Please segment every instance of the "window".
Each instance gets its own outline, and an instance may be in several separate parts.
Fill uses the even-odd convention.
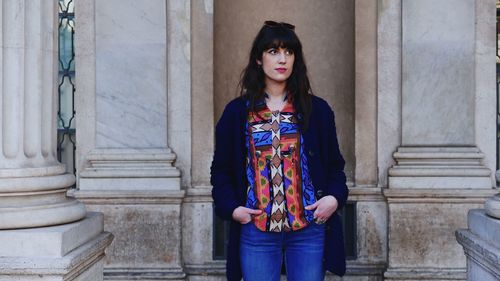
[[[58,27],[59,33],[58,55],[59,61],[58,90],[59,95],[58,104],[58,116],[57,120],[58,124],[57,146],[58,160],[67,165],[67,171],[75,173],[75,108],[74,104],[75,84],[75,63],[74,40],[75,21],[74,20],[74,0],[59,0],[59,23]]]

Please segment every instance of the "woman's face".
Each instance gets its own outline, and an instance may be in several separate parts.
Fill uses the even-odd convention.
[[[262,57],[261,61],[257,60],[257,63],[262,66],[262,68],[266,76],[266,85],[269,82],[285,82],[290,76],[292,72],[295,58],[293,51],[285,48],[271,48],[264,51]]]

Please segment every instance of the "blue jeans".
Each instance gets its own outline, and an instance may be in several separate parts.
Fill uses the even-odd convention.
[[[325,232],[325,224],[319,225],[313,222],[308,226],[298,231],[284,232],[279,233],[275,232],[263,232],[256,228],[252,221],[242,226],[240,240],[240,257],[243,276],[244,281],[280,281],[281,266],[284,257],[288,281],[317,281],[324,280],[325,272],[323,264],[323,259]]]

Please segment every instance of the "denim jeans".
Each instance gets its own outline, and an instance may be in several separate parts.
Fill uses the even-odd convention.
[[[325,272],[323,264],[323,257],[325,233],[325,224],[319,225],[314,222],[301,230],[288,232],[263,232],[256,228],[252,222],[242,225],[240,241],[240,257],[243,276],[243,281],[280,281],[280,275],[282,262],[284,258],[288,281],[317,281],[324,280]]]

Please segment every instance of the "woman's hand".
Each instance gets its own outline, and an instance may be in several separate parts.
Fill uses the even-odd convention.
[[[316,223],[320,224],[326,222],[330,217],[337,209],[338,207],[338,202],[337,200],[334,196],[328,195],[321,198],[321,199],[317,201],[313,204],[305,207],[306,210],[315,210],[313,216],[316,221]]]
[[[252,215],[260,215],[262,212],[262,210],[257,210],[248,208],[241,206],[240,206],[235,209],[234,210],[232,214],[232,218],[236,221],[240,222],[242,224],[246,224],[250,222],[252,218]]]

